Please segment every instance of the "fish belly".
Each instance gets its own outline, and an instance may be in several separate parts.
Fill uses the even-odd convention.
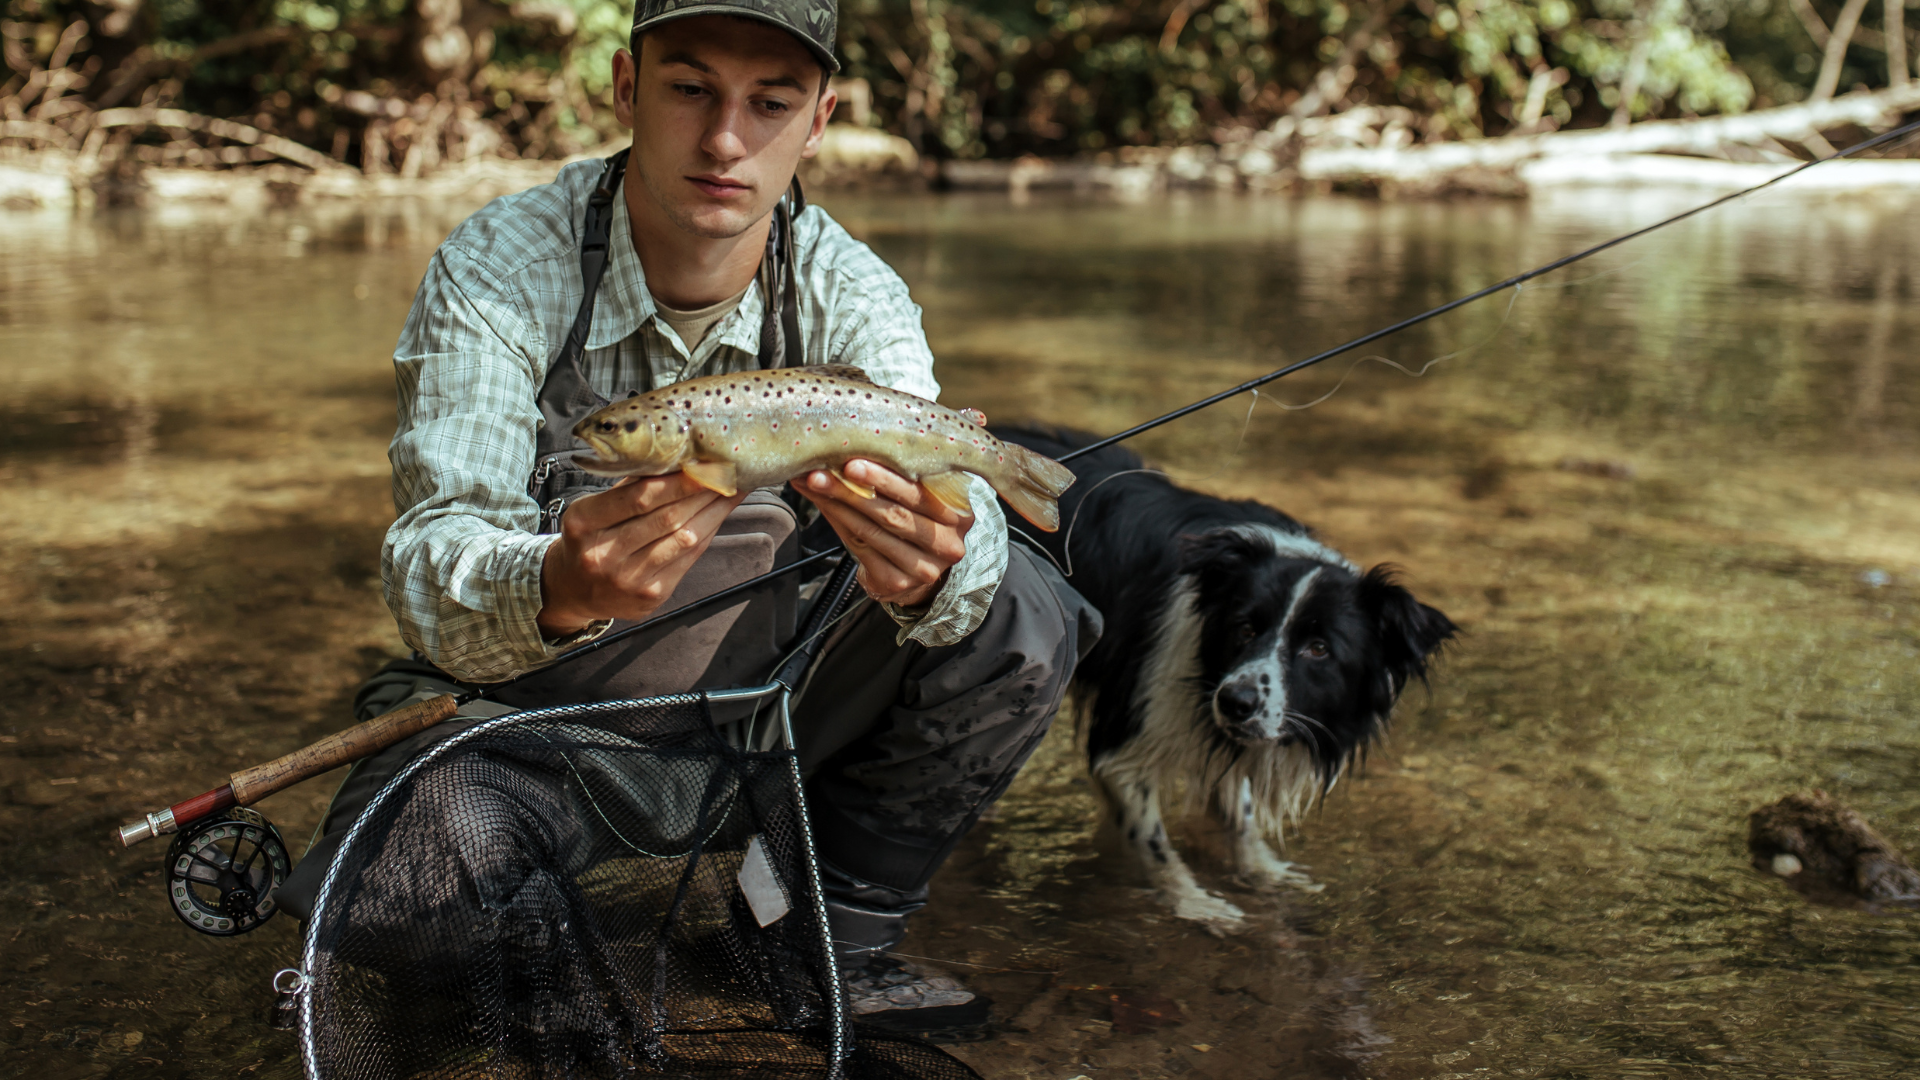
[[[701,420],[695,424],[699,436],[696,456],[702,460],[727,461],[734,465],[739,486],[744,489],[777,485],[816,469],[838,469],[854,457],[872,461],[913,480],[958,469],[987,475],[986,463],[970,462],[942,436],[920,433],[920,428],[869,419],[863,426],[850,418],[789,413],[780,417],[778,430],[769,419]]]

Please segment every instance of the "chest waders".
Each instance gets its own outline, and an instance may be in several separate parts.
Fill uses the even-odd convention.
[[[497,696],[500,703],[521,708],[647,697],[708,687],[739,686],[763,682],[794,634],[798,584],[789,577],[755,591],[744,601],[697,622],[663,628],[528,678]],[[554,357],[537,398],[542,417],[528,493],[540,506],[539,533],[557,533],[566,507],[577,498],[611,488],[619,478],[595,476],[573,464],[573,453],[590,449],[571,435],[574,424],[610,402],[593,389],[580,366],[590,331],[597,292],[611,255],[614,207],[626,165],[626,150],[609,158],[601,179],[589,198],[579,245],[584,295],[564,345]],[[709,547],[684,578],[658,615],[792,561],[798,551],[796,511],[772,489],[755,490],[724,522]],[[797,181],[776,208],[758,277],[765,305],[757,354],[760,369],[803,365],[805,356],[799,327],[794,220],[806,207]]]

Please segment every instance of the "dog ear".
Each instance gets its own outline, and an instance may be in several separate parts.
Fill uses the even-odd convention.
[[[1361,606],[1372,617],[1378,633],[1383,661],[1397,691],[1415,677],[1425,680],[1428,662],[1445,643],[1458,635],[1458,627],[1439,610],[1421,603],[1397,581],[1397,569],[1388,564],[1380,564],[1367,571],[1360,580],[1358,593]]]
[[[1181,574],[1194,576],[1203,595],[1215,595],[1242,579],[1247,567],[1263,556],[1271,554],[1271,550],[1238,529],[1227,528],[1180,536],[1178,541],[1179,569]]]

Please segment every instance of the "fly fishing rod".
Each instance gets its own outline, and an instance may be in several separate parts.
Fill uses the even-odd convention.
[[[209,933],[239,933],[259,923],[244,918],[257,889],[246,881],[227,891],[236,899],[231,912],[201,911],[197,920],[182,906],[192,895],[187,884],[196,868],[204,874],[220,863],[223,882],[231,876],[240,850],[251,844],[247,867],[260,866],[257,885],[265,885],[270,867],[285,876],[287,857],[277,832],[259,814],[241,808],[304,780],[368,756],[452,717],[459,709],[528,678],[674,620],[712,608],[753,589],[832,557],[843,550],[838,547],[817,552],[566,653],[551,665],[499,683],[429,699],[366,721],[274,760],[232,774],[226,784],[151,814],[118,830],[123,846],[187,829],[168,852],[176,904],[190,924]],[[1914,121],[1826,157],[1808,161],[1780,175],[1498,282],[1061,455],[1063,463],[1128,439],[1475,302],[1784,181],[1818,165],[1854,155],[1920,131],[1920,123]],[[215,845],[224,845],[227,855],[209,854]]]

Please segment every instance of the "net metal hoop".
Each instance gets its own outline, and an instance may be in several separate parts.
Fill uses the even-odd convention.
[[[368,803],[348,831],[327,870],[306,925],[300,967],[305,973],[299,1007],[299,1029],[303,1072],[307,1077],[322,1080],[320,1050],[316,1041],[315,995],[312,991],[314,974],[320,970],[317,944],[342,867],[349,865],[349,855],[368,829],[368,823],[381,820],[381,811],[395,792],[405,790],[418,773],[469,742],[504,729],[559,717],[580,723],[601,715],[624,713],[640,708],[666,708],[708,704],[713,701],[775,697],[785,749],[793,748],[787,721],[789,688],[777,682],[743,690],[691,693],[525,710],[487,719],[437,742],[411,759]],[[798,803],[797,826],[807,858],[807,871],[822,948],[831,957],[832,947],[798,761],[790,752],[786,757]],[[830,1041],[828,1080],[839,1080],[853,1049],[853,1037],[843,994],[824,994]]]

